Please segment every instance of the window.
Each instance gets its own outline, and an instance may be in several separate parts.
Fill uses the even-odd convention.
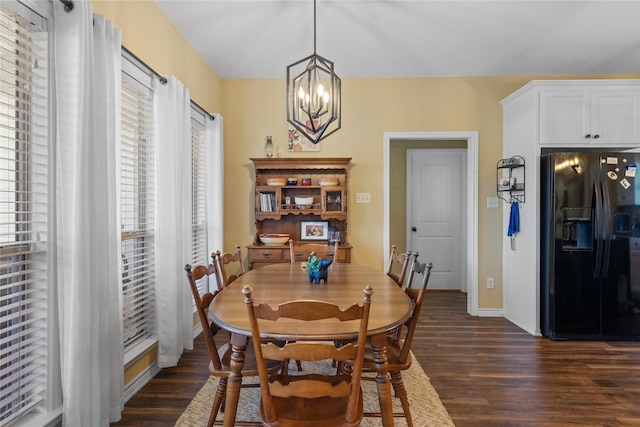
[[[209,257],[207,241],[207,232],[206,201],[205,196],[207,193],[205,182],[206,160],[205,155],[205,133],[206,135],[205,122],[206,118],[202,113],[197,111],[192,106],[191,121],[191,125],[192,137],[191,141],[192,153],[192,262],[194,265],[201,264],[206,264],[210,261]]]
[[[208,248],[207,231],[207,203],[206,196],[211,193],[211,189],[206,189],[206,174],[207,168],[205,144],[206,144],[206,121],[207,119],[203,113],[192,106],[191,111],[191,122],[192,138],[191,142],[192,150],[192,265],[207,264],[211,262],[210,253]],[[210,290],[212,281],[217,279],[206,277],[196,283],[200,296]],[[193,309],[196,313],[195,300],[194,300]]]
[[[151,338],[155,340],[156,331],[155,300],[155,267],[154,238],[155,232],[154,167],[153,114],[152,82],[151,77],[140,70],[125,54],[122,63],[123,68],[121,93],[122,97],[121,124],[121,173],[122,257],[123,267],[122,282],[124,342],[125,359],[129,360],[131,355],[146,350],[137,346],[145,346]]]
[[[48,128],[47,124],[48,82],[47,48],[48,38],[45,19],[16,2],[4,2],[0,3],[0,322],[0,424],[6,425],[39,408],[47,398],[48,305],[48,196]]]

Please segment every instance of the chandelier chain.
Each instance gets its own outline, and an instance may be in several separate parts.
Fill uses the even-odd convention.
[[[317,54],[316,41],[316,0],[314,0],[314,55]]]

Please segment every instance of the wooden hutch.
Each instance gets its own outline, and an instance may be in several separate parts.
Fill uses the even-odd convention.
[[[338,262],[351,262],[351,247],[348,243],[347,225],[348,169],[351,158],[251,158],[255,168],[255,218],[256,232],[253,244],[248,246],[248,269],[256,268],[267,264],[290,262],[289,244],[271,246],[263,245],[258,237],[262,234],[289,234],[296,244],[313,243],[323,243],[315,239],[308,241],[301,231],[303,222],[312,222],[325,223],[329,229],[340,231],[340,240],[338,254]],[[292,178],[297,181],[294,185],[273,185],[273,178],[281,178],[285,180]],[[303,185],[303,178],[310,179],[310,185]],[[296,204],[296,199],[303,200],[305,204]],[[326,184],[333,179],[336,183]],[[330,244],[327,238],[324,243]],[[266,184],[269,179],[271,185]]]

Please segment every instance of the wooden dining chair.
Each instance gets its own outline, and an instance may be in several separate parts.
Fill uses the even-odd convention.
[[[417,259],[419,253],[415,252],[407,283],[411,284],[414,276],[419,275],[421,279],[419,288],[406,287],[405,292],[413,302],[414,307],[410,319],[387,336],[386,352],[388,360],[388,369],[396,396],[400,398],[402,405],[403,413],[395,413],[394,416],[404,416],[409,427],[413,426],[407,394],[402,378],[401,371],[407,370],[411,365],[411,355],[410,351],[413,339],[418,322],[433,264],[429,263],[419,263]],[[363,364],[363,372],[376,372],[376,365],[372,348],[368,345]],[[371,413],[366,416],[380,416],[380,413]],[[355,370],[356,364],[351,364]]]
[[[403,286],[405,277],[409,263],[411,259],[411,252],[404,252],[398,253],[396,245],[392,245],[391,251],[388,263],[387,274],[390,277],[401,287]]]
[[[199,265],[192,269],[191,265],[185,265],[185,269],[205,338],[210,356],[209,371],[211,376],[219,378],[219,383],[212,403],[212,407],[207,425],[209,427],[213,426],[218,412],[224,403],[228,379],[231,372],[230,366],[232,349],[228,341],[218,347],[214,338],[220,328],[209,320],[208,314],[209,306],[219,291],[207,292],[200,296],[197,286],[197,282],[217,273],[214,267],[210,264],[209,266]],[[257,376],[258,372],[255,355],[252,345],[249,343],[245,352],[244,365],[242,372],[243,377]],[[280,370],[281,362],[269,360],[263,362],[263,368],[268,376]],[[260,384],[248,384],[243,382],[240,387],[258,387]],[[255,423],[256,426],[262,423]]]
[[[310,256],[311,252],[315,252],[317,258],[325,258],[330,260],[334,263],[338,263],[338,255],[339,243],[336,241],[334,245],[313,243],[309,244],[295,244],[292,240],[289,241],[290,251],[290,263],[301,262],[306,262]]]
[[[257,360],[261,387],[260,415],[265,427],[286,427],[359,426],[363,415],[363,399],[360,385],[362,364],[366,341],[372,290],[371,286],[365,286],[362,306],[355,303],[344,310],[329,302],[314,300],[301,300],[282,303],[275,309],[264,303],[254,305],[251,286],[245,286],[242,291],[245,296],[251,327],[253,345]],[[261,339],[260,323],[264,321],[275,321],[280,319],[291,323],[292,334],[303,336],[306,329],[313,328],[313,321],[325,319],[335,319],[340,322],[359,320],[358,338],[357,343],[348,343],[338,348],[331,341],[306,341],[300,340],[280,346],[269,340]],[[266,367],[266,359],[284,361],[287,357],[315,363],[326,360],[353,360],[353,374],[344,374],[327,367],[326,373],[287,375],[270,375]]]
[[[222,285],[223,288],[229,285],[241,275],[245,273],[246,270],[244,266],[240,245],[236,245],[236,251],[233,253],[221,253],[218,251],[214,254],[217,261]]]

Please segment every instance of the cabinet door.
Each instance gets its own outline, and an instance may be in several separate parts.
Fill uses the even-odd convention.
[[[599,89],[591,90],[553,90],[540,92],[539,124],[540,138],[540,144],[548,146],[612,147],[635,146],[640,145],[640,91],[634,87],[625,88],[621,87],[604,90]]]
[[[640,141],[640,122],[639,97],[637,91],[627,89],[623,90],[593,91],[591,95],[591,133],[595,143],[597,139],[600,139],[600,143],[610,145],[626,145],[626,144]]]
[[[540,117],[540,145],[572,145],[590,143],[590,124],[591,116],[589,112],[590,97],[588,92],[575,90],[573,91],[541,91],[540,96],[540,105],[539,109]]]
[[[322,187],[322,213],[324,217],[331,218],[339,218],[346,217],[346,198],[344,189],[340,187]]]

